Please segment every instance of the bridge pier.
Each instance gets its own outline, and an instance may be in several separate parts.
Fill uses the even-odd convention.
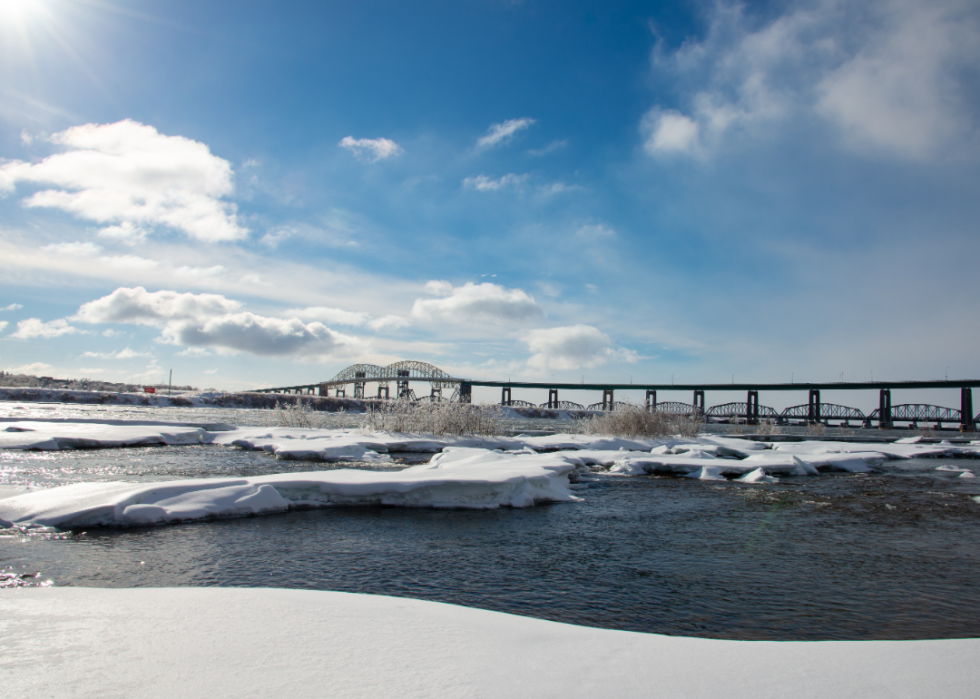
[[[808,424],[815,424],[819,422],[821,418],[821,408],[820,389],[810,389],[809,394]]]
[[[757,390],[750,390],[747,392],[746,413],[746,425],[755,425],[759,424],[759,396]]]
[[[657,408],[657,390],[646,390],[646,403],[645,407],[648,412],[656,412]]]
[[[344,398],[346,397],[346,392],[345,388],[341,388],[339,386],[336,390],[335,397],[339,397]]]
[[[972,389],[964,386],[961,390],[961,421],[960,430],[963,432],[971,432],[976,431],[975,417],[973,412]]]
[[[695,389],[693,393],[693,404],[695,415],[695,417],[699,415],[703,416],[706,413],[705,408],[705,395],[704,390],[699,389]]]
[[[329,387],[325,383],[321,383],[319,386],[318,396],[323,397],[329,397]]]
[[[441,401],[442,395],[442,389],[438,388],[432,387],[430,393],[430,401],[433,402]]]
[[[380,400],[389,400],[389,385],[383,385],[379,384],[378,389],[378,393],[377,398]]]
[[[548,409],[558,409],[559,407],[558,389],[549,388],[548,401]]]
[[[603,411],[609,410],[610,411],[614,410],[614,389],[603,389],[602,406]]]
[[[501,397],[501,406],[510,406],[512,403],[512,391],[510,387],[503,387]]]
[[[408,378],[410,375],[410,370],[397,370],[398,381],[396,383],[397,399],[410,399],[410,391]]]
[[[459,394],[460,402],[463,403],[470,404],[472,401],[472,384],[468,383],[461,383],[459,389]]]
[[[891,400],[890,389],[881,389],[879,400],[879,429],[892,429],[893,425],[891,408],[892,404]]]

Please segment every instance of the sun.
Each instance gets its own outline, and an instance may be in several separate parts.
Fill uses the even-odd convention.
[[[0,0],[0,23],[7,25],[11,23],[17,24],[22,26],[28,23],[33,19],[42,16],[47,13],[47,8],[43,0]]]
[[[58,37],[61,31],[58,19],[62,13],[61,0],[0,0],[0,57],[3,63],[3,72],[8,73],[31,67],[40,51],[48,44],[53,36]]]

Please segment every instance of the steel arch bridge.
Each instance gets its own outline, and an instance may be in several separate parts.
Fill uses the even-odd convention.
[[[403,381],[408,380],[427,381],[436,389],[446,388],[461,383],[461,379],[455,378],[431,364],[425,362],[408,360],[397,362],[384,367],[370,364],[356,364],[346,368],[328,381],[319,384],[328,387],[347,385],[353,383],[376,382],[386,386],[392,381]]]
[[[788,407],[779,414],[779,418],[783,420],[795,419],[806,420],[812,419],[856,420],[864,421],[868,419],[861,410],[833,403],[814,403],[818,408],[818,415],[813,415],[810,404],[804,404]]]
[[[961,410],[934,405],[922,404],[900,404],[891,406],[891,421],[925,422],[927,421],[939,423],[948,422],[961,422]],[[872,421],[880,421],[880,410],[876,409],[867,418]]]
[[[732,402],[713,406],[705,412],[705,417],[724,418],[742,418],[779,419],[779,413],[774,409],[768,406],[760,405],[757,406],[757,414],[752,413],[750,409],[752,406],[745,402]]]

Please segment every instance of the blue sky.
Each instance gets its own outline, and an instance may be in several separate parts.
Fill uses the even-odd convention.
[[[975,2],[944,2],[602,3],[472,1],[436,3],[152,2],[0,0],[0,196],[0,368],[150,383],[172,370],[181,383],[236,389],[324,380],[351,363],[422,359],[462,376],[649,381],[810,381],[976,377],[978,340],[980,15]]]

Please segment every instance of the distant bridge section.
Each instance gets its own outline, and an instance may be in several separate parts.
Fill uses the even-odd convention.
[[[289,393],[328,396],[332,390],[336,396],[347,397],[348,388],[353,388],[353,397],[358,399],[445,400],[443,390],[454,390],[448,400],[470,403],[474,386],[501,388],[500,404],[506,406],[576,410],[583,409],[580,404],[559,400],[559,392],[567,390],[601,392],[602,400],[589,406],[588,410],[614,410],[624,405],[614,397],[617,390],[645,390],[645,406],[647,410],[679,415],[702,415],[709,418],[743,420],[756,425],[760,420],[822,422],[833,420],[849,424],[852,419],[870,427],[873,422],[883,429],[889,429],[897,422],[933,422],[937,425],[959,423],[962,431],[974,431],[980,416],[974,416],[972,389],[980,386],[980,380],[748,384],[604,384],[496,381],[478,380],[455,377],[429,363],[417,361],[400,361],[384,367],[368,364],[356,364],[346,368],[328,381],[260,390],[269,393]],[[960,389],[960,409],[920,404],[891,405],[891,390]],[[874,390],[879,391],[879,408],[866,417],[859,409],[820,401],[821,391]],[[770,391],[807,391],[809,402],[788,408],[780,413],[759,403],[759,393]],[[733,392],[744,392],[745,402],[731,402],[706,408],[705,392]],[[548,402],[539,406],[513,396],[514,389],[548,389]],[[675,401],[657,402],[657,391],[690,391],[693,399],[691,404]],[[429,395],[419,398],[410,385],[413,381],[429,383]],[[367,384],[376,384],[376,394],[368,395]]]

